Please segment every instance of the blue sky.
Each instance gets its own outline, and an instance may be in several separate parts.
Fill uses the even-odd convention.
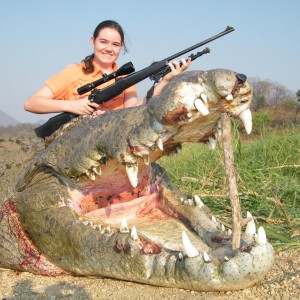
[[[300,89],[300,0],[255,0],[249,1],[237,0],[192,0],[188,1],[170,0],[154,0],[150,1],[132,0],[123,1],[69,0],[42,0],[0,0],[0,22],[1,44],[0,67],[1,99],[0,110],[21,122],[34,122],[42,119],[47,120],[51,115],[37,115],[23,111],[23,102],[49,78],[69,64],[76,63],[92,52],[89,39],[97,24],[106,19],[113,19],[119,22],[125,30],[129,53],[120,56],[119,65],[131,61],[138,70],[182,50],[224,30],[227,25],[234,27],[235,31],[207,45],[212,52],[194,61],[191,68],[205,70],[217,68],[226,68],[243,73],[249,76],[280,83],[294,93]],[[139,96],[143,96],[153,83],[148,79],[138,85]]]

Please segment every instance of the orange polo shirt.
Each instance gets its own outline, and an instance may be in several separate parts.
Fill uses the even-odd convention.
[[[77,91],[78,88],[84,85],[95,81],[103,77],[103,73],[99,66],[94,63],[94,71],[89,74],[84,74],[82,68],[84,65],[83,61],[81,63],[69,65],[63,70],[52,77],[45,82],[45,83],[50,89],[53,93],[55,99],[66,100],[73,100],[86,98],[91,92],[81,95],[79,95]],[[124,101],[127,97],[136,96],[136,86],[132,86],[124,91],[119,95],[112,99],[102,104],[102,110],[113,110],[120,109],[124,108]],[[116,80],[111,80],[97,87],[97,89],[102,89],[114,83]],[[115,63],[112,70],[117,71],[118,67]]]

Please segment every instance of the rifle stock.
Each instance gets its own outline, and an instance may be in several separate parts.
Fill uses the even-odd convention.
[[[89,99],[94,102],[100,104],[116,97],[126,89],[136,84],[150,76],[161,72],[169,66],[165,65],[172,60],[178,57],[204,45],[229,33],[235,30],[233,28],[228,26],[224,31],[190,47],[166,58],[158,62],[156,62],[145,68],[139,71],[122,78],[118,78],[115,83],[101,90],[95,89],[92,92],[89,96]],[[49,136],[63,125],[67,123],[73,119],[79,116],[74,114],[65,112],[55,116],[51,118],[44,124],[37,128],[35,128],[35,132],[38,137],[44,138]]]

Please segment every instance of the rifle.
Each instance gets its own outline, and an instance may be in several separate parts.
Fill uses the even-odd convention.
[[[170,72],[170,68],[165,64],[178,57],[204,45],[229,33],[235,30],[234,28],[227,26],[227,28],[222,32],[188,48],[166,58],[158,62],[153,63],[148,67],[121,78],[117,78],[115,77],[119,76],[118,71],[108,75],[110,79],[115,78],[117,79],[115,83],[101,90],[95,88],[95,82],[89,85],[87,85],[78,89],[79,90],[83,88],[85,94],[89,89],[93,91],[89,94],[88,99],[98,104],[108,101],[119,95],[126,89],[134,85],[147,78],[152,76],[152,79],[156,80]],[[34,129],[37,136],[43,138],[49,136],[63,125],[69,122],[79,115],[65,112],[51,118],[44,124],[39,127]],[[206,53],[209,53],[209,49],[207,48],[201,52],[199,52],[195,55],[191,55],[192,60]],[[102,84],[108,78],[96,82],[96,85]],[[119,69],[126,69],[124,66]]]

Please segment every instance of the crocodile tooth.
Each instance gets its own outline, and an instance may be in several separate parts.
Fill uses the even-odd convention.
[[[138,163],[134,164],[130,163],[132,164],[126,164],[126,170],[129,180],[133,188],[137,187],[138,183]]]
[[[97,167],[93,167],[93,172],[97,174],[97,175],[101,175],[102,174],[101,167],[99,166],[95,166]]]
[[[211,215],[213,216],[211,218],[214,223],[217,224],[217,220],[216,220],[215,216]]]
[[[160,150],[163,151],[163,143],[161,138],[158,138],[158,140],[156,142],[157,145]]]
[[[224,260],[227,261],[231,260],[226,256],[224,256]]]
[[[250,109],[246,109],[246,110],[242,112],[239,116],[243,123],[246,131],[249,135],[250,134],[252,130],[252,115]]]
[[[184,230],[182,233],[182,239],[185,253],[189,258],[195,257],[199,255],[199,251],[193,246]]]
[[[194,199],[197,207],[198,206],[200,208],[201,208],[205,205],[204,204],[198,195],[194,195]]]
[[[217,124],[217,131],[219,136],[223,135],[222,134],[222,123],[221,119],[218,119]]]
[[[208,145],[209,149],[214,150],[215,150],[217,144],[217,140],[216,140],[215,136],[211,136],[209,137],[209,141]]]
[[[263,227],[259,227],[256,238],[255,239],[257,243],[263,245],[261,244],[266,244],[267,242],[266,234],[264,229]]]
[[[253,220],[253,218],[252,214],[248,211],[246,213],[246,217],[248,218],[252,218]]]
[[[105,233],[111,233],[111,229],[108,225],[104,230]]]
[[[183,259],[183,255],[180,251],[178,254],[179,261],[180,260],[182,260]]]
[[[98,225],[95,225],[94,229],[101,231],[101,225],[97,224]]]
[[[204,115],[204,116],[209,114],[209,112],[205,105],[204,105],[203,101],[198,98],[196,100],[195,98],[194,105],[199,112],[203,115]]]
[[[188,113],[187,114],[187,118],[190,118],[194,115],[190,112]]]
[[[193,206],[194,204],[193,200],[192,199],[188,199],[188,202],[189,206]]]
[[[232,234],[232,230],[230,229],[228,229],[227,234],[229,236],[233,235]]]
[[[89,171],[87,171],[86,174],[90,179],[94,181],[96,178],[94,173]]]
[[[92,221],[83,221],[83,224],[87,226],[93,226],[93,225]]]
[[[120,232],[123,233],[128,233],[129,231],[126,219],[123,219],[120,226]]]
[[[232,101],[233,99],[233,95],[232,94],[228,94],[226,97],[227,102],[228,101]]]
[[[144,154],[142,157],[142,159],[145,165],[149,165],[150,161],[149,159],[149,155],[148,154]]]
[[[189,199],[185,199],[183,202],[184,205],[189,206]]]
[[[203,259],[206,263],[211,262],[211,260],[208,255],[207,252],[204,252],[202,253]]]
[[[138,240],[138,236],[137,231],[135,226],[133,226],[131,230],[130,236],[134,241]]]
[[[201,93],[200,96],[201,99],[206,103],[207,103],[208,99],[207,95],[205,93]]]
[[[224,225],[222,223],[221,226],[221,231],[224,232],[226,231],[226,229]]]
[[[250,212],[247,211],[247,218],[251,218],[251,219],[247,224],[245,231],[245,233],[252,234],[252,235],[256,234],[256,226],[253,218]]]

